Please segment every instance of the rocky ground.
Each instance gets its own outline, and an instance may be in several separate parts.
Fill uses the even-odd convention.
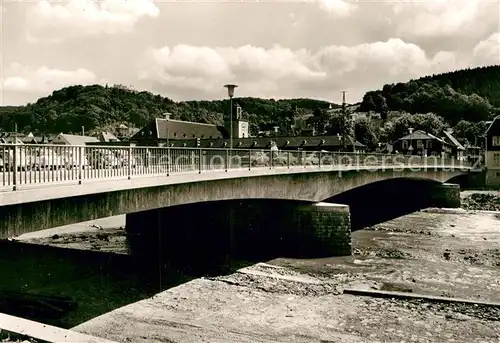
[[[355,342],[500,342],[500,271],[499,267],[500,223],[497,214],[462,210],[430,210],[409,215],[353,234],[354,256],[300,260],[282,258],[244,268],[230,275],[197,279],[158,294],[153,297],[111,312],[78,326],[74,330],[123,342]],[[444,304],[421,300],[384,299],[343,294],[343,289],[362,289],[407,292],[414,294],[439,296],[499,303],[495,306],[463,304]]]
[[[477,210],[496,211],[500,211],[500,192],[494,191],[468,191],[466,192],[462,192],[462,208],[469,210]]]

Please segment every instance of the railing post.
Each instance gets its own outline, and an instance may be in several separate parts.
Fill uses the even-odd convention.
[[[13,191],[16,191],[17,187],[17,170],[18,166],[17,155],[17,144],[14,144],[13,147],[13,187]]]
[[[290,167],[290,151],[287,151],[287,166],[289,170]]]
[[[128,180],[132,179],[131,178],[132,168],[132,148],[129,144],[128,151],[128,169],[127,174],[128,172]]]
[[[321,167],[321,163],[322,153],[320,150],[319,155],[319,157],[318,166]]]
[[[199,163],[198,161],[199,174],[201,174],[202,170],[202,149],[199,149]]]
[[[78,176],[78,184],[81,185],[82,183],[82,176],[83,162],[82,155],[84,155],[85,151],[84,152],[85,147],[81,147],[81,145],[78,149],[78,171],[79,169]]]
[[[270,158],[269,165],[271,170],[273,168],[273,164],[274,152],[273,150],[270,150],[270,155],[269,153]]]
[[[171,155],[171,150],[169,146],[167,146],[167,176],[169,176],[170,172]]]
[[[226,166],[225,171],[227,172],[229,168],[229,150],[226,149],[226,155],[225,168]]]
[[[251,150],[248,151],[249,163],[249,167],[248,167],[250,171],[251,169],[251,162],[252,164],[251,155],[252,157],[251,152]]]

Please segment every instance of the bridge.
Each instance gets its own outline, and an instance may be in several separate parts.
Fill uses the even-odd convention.
[[[360,216],[367,205],[358,206],[360,197],[372,199],[369,208],[376,208],[376,213],[387,212],[383,207],[383,198],[404,196],[398,202],[411,203],[411,210],[432,206],[453,207],[459,206],[459,186],[443,183],[455,177],[471,171],[473,167],[463,161],[434,157],[326,152],[322,151],[287,151],[118,146],[7,145],[0,145],[0,238],[12,237],[20,234],[114,215],[127,214],[127,231],[145,241],[152,235],[158,241],[160,232],[169,242],[172,251],[184,243],[193,245],[191,227],[205,228],[197,245],[209,241],[213,243],[217,228],[230,226],[231,246],[241,245],[245,242],[262,240],[261,234],[271,226],[275,240],[266,238],[266,242],[285,241],[288,246],[301,246],[303,255],[313,251],[319,254],[350,254],[351,219],[355,229],[368,223],[351,218],[349,207]],[[226,242],[227,233],[224,229],[217,242]],[[234,229],[238,232],[240,239],[234,238]],[[365,195],[358,192],[365,189]]]

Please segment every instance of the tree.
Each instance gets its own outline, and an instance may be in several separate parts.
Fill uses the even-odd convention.
[[[356,140],[365,145],[366,145],[369,150],[374,150],[377,146],[378,142],[378,138],[372,125],[371,122],[365,119],[361,119],[356,122],[354,126],[354,136]]]
[[[418,114],[414,115],[408,114],[403,115],[394,120],[394,122],[390,125],[386,126],[385,133],[390,142],[394,141],[408,134],[410,126],[414,131],[418,130],[422,130],[428,133],[435,135],[439,135],[441,131],[445,128],[445,124],[442,118],[432,113],[425,114]]]
[[[325,132],[328,121],[328,115],[325,109],[316,108],[313,112],[312,121],[315,128],[318,134],[324,134]]]
[[[459,122],[453,129],[453,134],[459,141],[463,142],[467,141],[471,144],[475,145],[479,143],[476,142],[480,142],[480,137],[482,137],[484,133],[484,122],[475,123],[463,120]]]
[[[329,128],[328,133],[332,135],[340,135],[342,138],[342,145],[345,147],[348,142],[353,140],[354,136],[354,132],[352,123],[349,118],[341,113],[338,113],[333,115],[330,119],[329,124]]]
[[[360,111],[377,110],[384,120],[387,111],[405,111],[413,114],[433,112],[442,117],[445,121],[453,126],[461,120],[476,122],[491,119],[500,106],[500,66],[492,66],[490,67],[476,68],[429,76],[416,80],[412,80],[406,83],[384,85],[382,90],[370,91],[366,93],[360,105]],[[385,110],[381,99],[385,99],[387,110]]]

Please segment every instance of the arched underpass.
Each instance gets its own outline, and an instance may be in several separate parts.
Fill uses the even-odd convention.
[[[126,226],[132,254],[142,260],[146,269],[149,265],[156,272],[159,266],[194,271],[207,271],[212,266],[220,267],[232,259],[252,261],[264,260],[279,257],[312,258],[351,255],[351,232],[429,207],[458,207],[460,200],[458,185],[448,184],[425,178],[396,178],[363,185],[329,198],[323,202],[299,201],[280,199],[242,199],[198,202],[126,214]]]
[[[349,206],[351,215],[351,226],[353,231],[377,224],[426,208],[433,207],[446,207],[446,202],[440,197],[444,184],[434,180],[422,178],[396,178],[371,183],[342,193],[325,200],[327,202],[345,204]]]

